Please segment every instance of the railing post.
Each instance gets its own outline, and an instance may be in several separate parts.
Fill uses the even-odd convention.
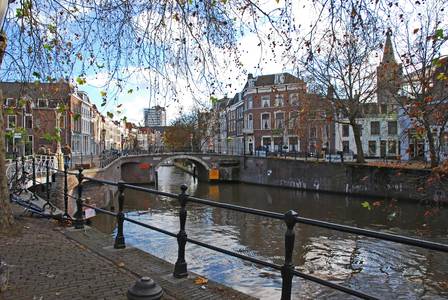
[[[50,172],[49,165],[49,160],[47,160],[46,163],[46,190],[47,198],[47,202],[44,206],[48,205],[46,204],[51,205],[49,204],[50,200],[50,189],[49,172]]]
[[[22,174],[24,177],[25,171],[25,156],[22,156],[22,160],[21,158],[22,162]]]
[[[17,169],[19,168],[18,165],[18,161],[17,157],[14,158],[15,164],[15,176],[14,174],[16,183],[18,179],[19,178],[18,175],[19,170]]]
[[[83,168],[79,168],[78,171],[79,173],[77,174],[78,184],[78,196],[76,201],[77,207],[77,214],[75,226],[75,229],[83,229],[84,227],[82,215],[82,183],[84,175],[82,174]]]
[[[173,275],[174,277],[181,278],[188,276],[187,268],[187,264],[185,260],[185,248],[187,236],[185,228],[187,213],[186,207],[188,194],[186,194],[187,186],[188,185],[182,184],[180,188],[182,192],[179,195],[179,201],[181,205],[180,212],[179,217],[180,215],[180,230],[177,236],[178,248],[178,257]]]
[[[285,215],[285,222],[287,226],[287,230],[285,234],[285,260],[281,270],[282,278],[282,293],[281,300],[290,300],[291,298],[292,280],[293,276],[292,271],[294,270],[294,266],[292,262],[292,256],[294,247],[295,235],[294,229],[295,221],[295,217],[299,215],[295,211],[289,210]]]
[[[119,210],[117,214],[117,234],[115,240],[114,248],[119,249],[123,249],[126,247],[125,240],[123,233],[124,213],[123,214],[124,196],[124,191],[125,187],[124,186],[125,182],[123,181],[119,181],[118,184],[119,194],[118,198],[119,206]]]
[[[33,190],[35,195],[36,187],[36,167],[35,158],[33,155],[32,159],[32,163],[33,173],[32,172],[33,180],[33,185],[34,189]]]
[[[65,211],[63,216],[69,217],[70,219],[70,216],[68,212],[68,165],[66,164],[64,164],[64,199]]]

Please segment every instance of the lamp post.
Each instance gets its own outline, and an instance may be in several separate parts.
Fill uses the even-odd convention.
[[[243,161],[244,169],[246,169],[246,133],[247,132],[243,131]]]
[[[106,129],[102,129],[101,133],[103,142],[103,152],[106,148],[106,146],[105,139]]]

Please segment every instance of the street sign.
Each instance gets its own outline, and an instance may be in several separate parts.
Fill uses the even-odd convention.
[[[14,133],[14,138],[22,138],[22,134],[20,133]]]
[[[190,137],[193,138],[193,133],[190,133]]]

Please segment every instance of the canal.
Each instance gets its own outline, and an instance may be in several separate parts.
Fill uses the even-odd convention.
[[[299,224],[295,226],[296,235],[293,262],[297,270],[364,292],[382,299],[448,299],[448,254],[366,237]],[[161,167],[159,171],[159,190],[178,194],[182,183],[188,184],[187,193],[191,196],[215,201],[282,213],[293,209],[299,216],[388,233],[420,238],[448,245],[448,226],[446,210],[424,216],[432,209],[425,204],[370,198],[360,198],[264,186],[230,183],[211,184],[194,180],[192,176],[174,167]],[[286,226],[280,221],[218,208],[187,203],[188,214],[186,229],[189,238],[197,240],[281,265],[284,259],[284,237]],[[195,245],[187,244],[186,257],[189,270],[261,299],[280,299],[281,289],[280,272],[211,251]],[[175,233],[179,231],[178,213],[180,205],[175,199],[125,189],[125,203],[124,208],[126,216]],[[125,222],[124,231],[126,243],[173,263],[177,260],[177,239]],[[352,299],[347,295],[299,278],[293,278],[293,299]],[[92,226],[115,237],[116,220],[108,215],[97,215]],[[145,186],[154,189],[154,184]],[[366,207],[366,200],[371,208]]]

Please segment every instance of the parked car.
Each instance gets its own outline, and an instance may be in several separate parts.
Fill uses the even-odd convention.
[[[121,156],[122,153],[120,149],[113,149],[112,151],[112,155]]]

